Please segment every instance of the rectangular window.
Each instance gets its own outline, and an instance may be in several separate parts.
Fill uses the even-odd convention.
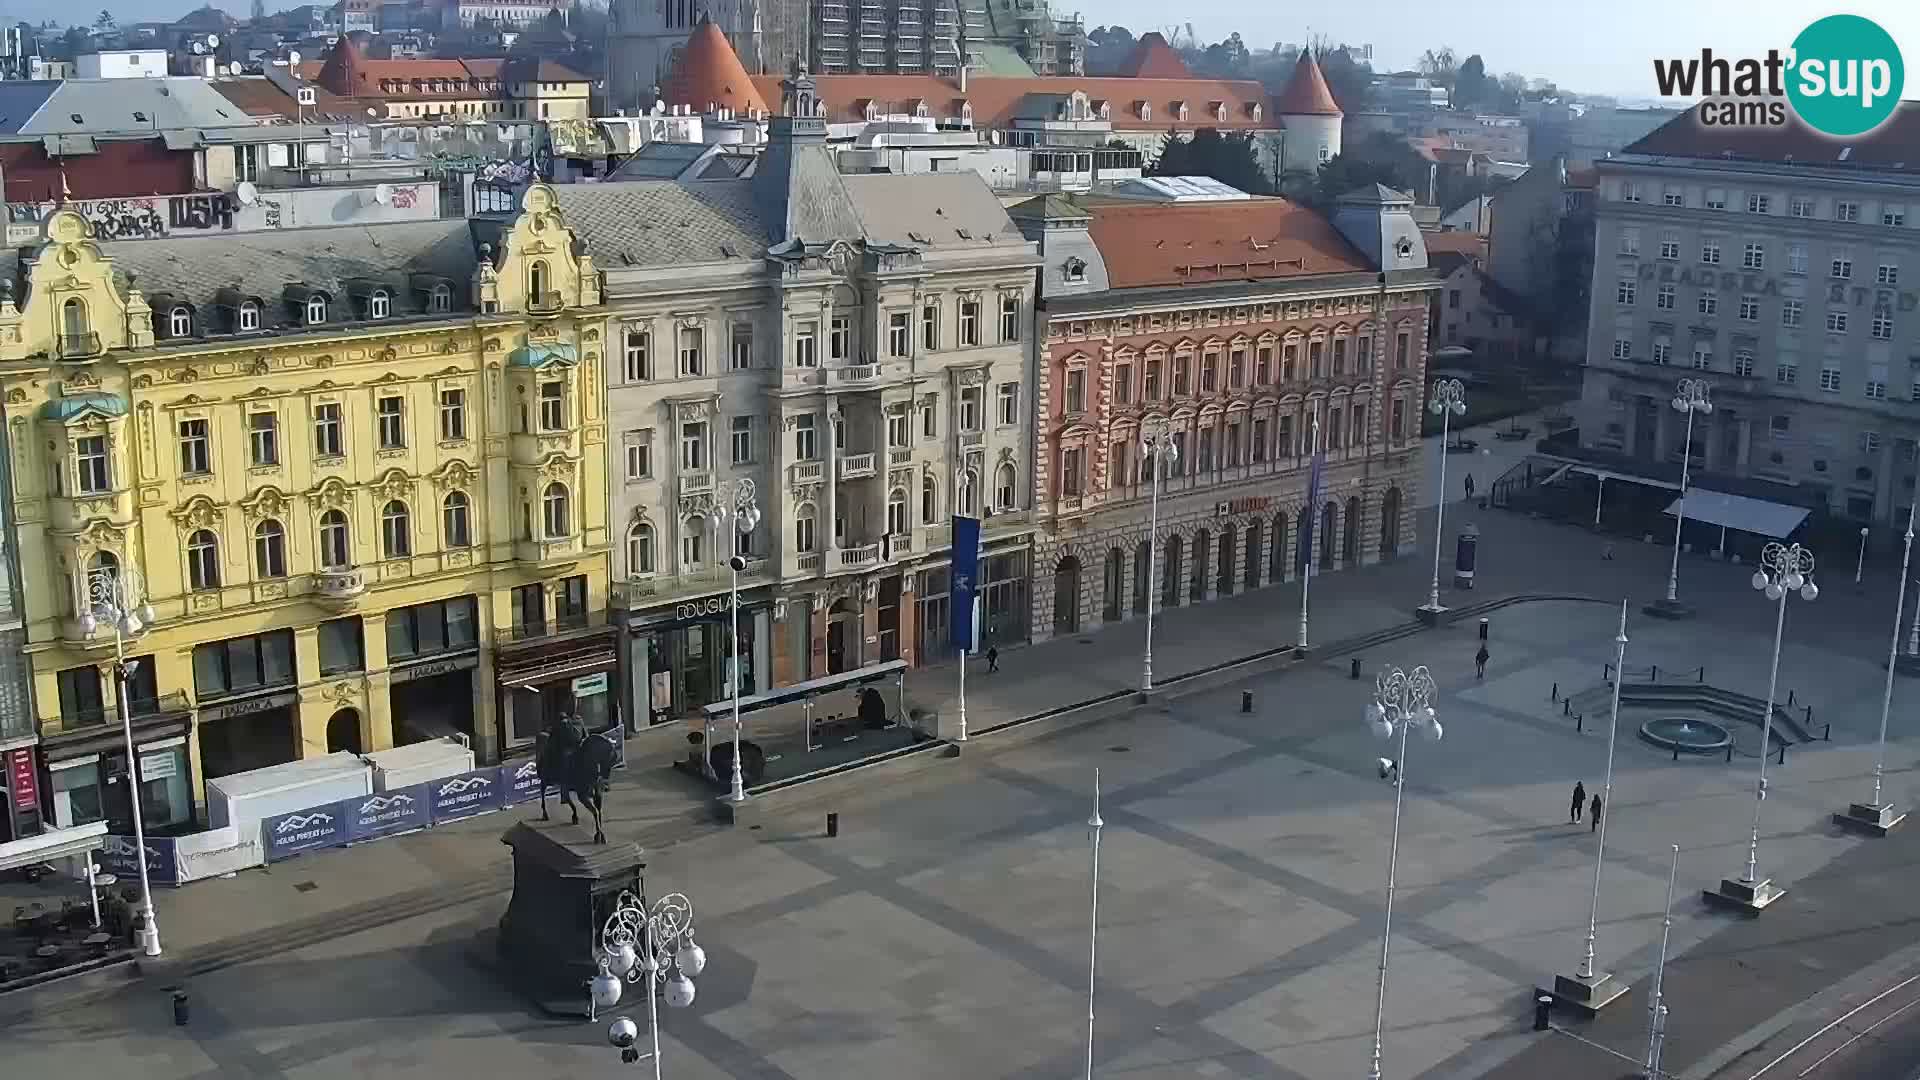
[[[1132,403],[1132,384],[1134,369],[1131,363],[1117,364],[1114,370],[1113,389],[1113,398],[1116,404],[1126,405]]]
[[[1631,338],[1617,337],[1614,341],[1612,351],[1612,358],[1623,360],[1631,359],[1632,353],[1632,347]]]
[[[1630,203],[1637,203],[1641,201],[1641,196],[1637,185],[1630,181],[1624,181],[1621,186],[1621,195],[1622,201]]]
[[[441,440],[451,442],[464,441],[467,437],[465,413],[465,390],[459,388],[443,389],[440,394],[440,420]]]
[[[277,413],[262,411],[248,414],[250,459],[253,466],[260,467],[277,466],[279,462]]]
[[[279,630],[255,636],[236,638],[194,646],[193,663],[196,697],[203,700],[270,687],[294,683],[293,630]]]
[[[106,492],[110,487],[109,453],[105,436],[84,436],[75,440],[76,464],[78,475],[78,491],[88,494]]]
[[[363,620],[357,616],[322,621],[318,626],[319,664],[321,675],[331,675],[365,670]]]
[[[1788,435],[1791,430],[1791,417],[1784,414],[1775,414],[1769,417],[1769,432],[1770,436],[1777,439]]]
[[[1798,218],[1810,218],[1814,216],[1814,202],[1811,197],[1801,196],[1791,196],[1789,204],[1789,215]]]
[[[385,618],[388,659],[405,660],[470,649],[476,645],[477,597],[464,596],[442,601],[420,604],[388,611]],[[520,613],[522,625],[539,625],[543,623],[542,612],[527,611]],[[568,612],[565,586],[557,597],[555,614],[564,618]]]
[[[568,426],[564,382],[556,381],[542,382],[538,388],[539,412],[541,430],[549,432],[565,430]]]
[[[1175,397],[1184,397],[1189,395],[1191,391],[1191,365],[1192,361],[1190,356],[1176,356],[1174,360],[1173,381],[1172,391]]]
[[[849,316],[835,315],[830,322],[829,358],[836,361],[845,361],[852,355],[852,322]]]
[[[738,465],[750,464],[753,460],[753,422],[751,416],[735,416],[730,419],[730,447],[732,464]]]
[[[1716,239],[1702,240],[1702,245],[1700,261],[1705,264],[1718,265],[1721,261],[1721,243]]]
[[[1844,310],[1829,310],[1826,316],[1826,330],[1830,333],[1847,333],[1849,313]]]
[[[1149,359],[1146,364],[1145,373],[1145,386],[1144,401],[1158,401],[1162,399],[1162,373],[1163,361],[1159,359]]]
[[[647,330],[631,329],[625,332],[624,365],[625,381],[630,382],[649,381],[653,379],[650,344],[650,334]]]
[[[1084,451],[1076,446],[1063,451],[1062,460],[1062,494],[1066,497],[1076,497],[1081,496],[1084,467],[1083,463]]]
[[[973,347],[979,345],[979,329],[980,305],[978,299],[961,299],[959,307],[959,344],[963,347]]]
[[[730,370],[743,371],[751,369],[753,364],[754,325],[750,322],[736,322],[731,325],[730,334]]]
[[[1210,394],[1216,392],[1218,388],[1219,362],[1219,355],[1216,351],[1204,354],[1202,361],[1201,380],[1201,392]]]
[[[1237,347],[1231,351],[1229,358],[1229,382],[1230,388],[1236,390],[1243,389],[1246,385],[1246,349]]]
[[[1895,205],[1887,205],[1882,207],[1882,225],[1888,227],[1900,227],[1904,225],[1905,214],[1904,207]]]
[[[1698,299],[1698,314],[1710,316],[1717,314],[1717,294],[1710,292],[1702,292]]]
[[[321,403],[314,406],[315,454],[320,458],[336,458],[344,456],[344,432],[341,406],[337,403]]]
[[[1891,340],[1893,336],[1893,320],[1891,311],[1886,308],[1878,308],[1873,312],[1871,324],[1871,336],[1876,340]]]
[[[681,469],[690,472],[701,472],[707,469],[706,443],[708,430],[705,421],[698,421],[681,424]]]
[[[982,418],[982,388],[978,386],[962,387],[959,402],[960,410],[959,422],[961,432],[973,433],[981,430]]]
[[[1762,193],[1749,193],[1747,209],[1749,213],[1760,214],[1766,214],[1770,212],[1770,196]]]
[[[1671,207],[1680,207],[1685,205],[1684,192],[1678,188],[1668,187],[1663,189],[1662,198],[1662,204]],[[1639,198],[1633,198],[1625,201],[1637,202]],[[1631,190],[1632,184],[1626,185]]]
[[[652,443],[653,433],[652,429],[640,429],[629,433],[625,447],[627,480],[639,480],[651,478],[653,474]]]
[[[1840,391],[1841,377],[1839,367],[1823,364],[1820,374],[1819,384],[1822,391],[1831,393]]]
[[[699,328],[683,328],[679,332],[678,342],[679,374],[685,377],[697,377],[704,374],[703,344],[703,331]]]
[[[1343,338],[1335,338],[1332,343],[1332,375],[1336,377],[1343,376],[1346,371],[1346,364],[1347,340]]]
[[[807,413],[795,417],[794,431],[795,435],[794,454],[797,461],[817,461],[818,452],[816,418],[815,414]]]
[[[1672,347],[1670,341],[1656,340],[1651,345],[1651,356],[1654,363],[1660,365],[1668,365],[1671,361],[1671,353]]]
[[[1806,245],[1801,242],[1790,242],[1787,248],[1787,272],[1792,275],[1806,275],[1808,266],[1808,253]]]
[[[1636,304],[1637,284],[1633,278],[1624,277],[1617,280],[1616,301],[1621,306],[1630,306]]]
[[[1790,361],[1781,361],[1776,366],[1775,378],[1778,384],[1788,386],[1797,385],[1798,370],[1797,363]]]
[[[1712,366],[1712,347],[1710,343],[1702,342],[1697,342],[1694,346],[1692,361],[1692,368],[1699,370],[1710,370]]]
[[[404,403],[402,398],[397,396],[381,396],[377,402],[377,430],[378,446],[382,449],[395,449],[404,447]]]
[[[1835,279],[1850,280],[1852,276],[1853,263],[1850,249],[1842,247],[1834,250],[1830,263],[1830,276]]]
[[[1619,233],[1618,242],[1619,253],[1625,255],[1638,255],[1640,248],[1640,233],[1638,227],[1623,227]],[[1457,309],[1460,305],[1460,290],[1449,290],[1448,301],[1448,309]]]
[[[1735,352],[1734,361],[1734,372],[1738,377],[1751,378],[1754,372],[1755,358],[1753,353],[1749,350],[1740,350]]]
[[[796,324],[793,345],[793,365],[800,368],[814,368],[818,366],[817,342],[817,324],[811,322]]]
[[[1847,200],[1836,200],[1834,207],[1834,220],[1844,222],[1857,222],[1859,218],[1860,207],[1858,202]]]
[[[1677,305],[1677,293],[1676,286],[1670,283],[1658,285],[1656,293],[1656,309],[1661,310],[1673,310]]]
[[[1659,245],[1658,255],[1661,260],[1678,260],[1680,256],[1680,242],[1677,235],[1669,233],[1663,235]]]
[[[1744,321],[1758,321],[1760,305],[1760,298],[1752,295],[1743,295],[1739,301],[1738,317]]]
[[[911,442],[910,419],[903,406],[896,411],[889,413],[887,417],[887,444],[890,449],[907,449]]]
[[[888,331],[889,355],[893,357],[906,357],[910,350],[910,316],[908,311],[896,311],[888,313]]]
[[[1254,463],[1264,462],[1267,458],[1268,436],[1268,420],[1263,417],[1253,419],[1251,426],[1250,460]]]
[[[1883,262],[1878,265],[1876,276],[1876,284],[1890,286],[1898,284],[1899,276],[1899,270],[1897,264],[1890,262]]]
[[[1063,404],[1064,411],[1070,414],[1083,412],[1086,407],[1086,373],[1084,369],[1077,368],[1066,371]]]
[[[1266,386],[1271,383],[1273,374],[1272,359],[1272,347],[1265,345],[1261,345],[1256,349],[1255,370],[1254,376],[1256,385]]]
[[[1019,325],[1020,299],[1012,294],[1003,294],[1000,299],[1000,342],[1014,342],[1020,340]]]
[[[921,402],[921,418],[922,438],[928,440],[937,439],[939,432],[938,418],[939,414],[937,395],[930,395]]]
[[[921,316],[922,340],[922,348],[929,351],[938,350],[940,338],[940,308],[937,302],[930,302],[923,306]]]
[[[1765,252],[1764,245],[1757,243],[1747,243],[1743,250],[1743,269],[1760,270],[1765,268]]]
[[[1784,327],[1799,327],[1802,322],[1803,306],[1802,301],[1794,299],[1783,299],[1781,313],[1782,317],[1781,322]]]
[[[1396,370],[1404,370],[1409,367],[1411,352],[1411,333],[1403,332],[1398,335],[1396,342],[1395,363]]]
[[[997,389],[997,412],[999,425],[1005,427],[1016,426],[1019,422],[1019,383],[1007,382],[999,385]]]
[[[1710,210],[1726,210],[1726,196],[1724,191],[1720,189],[1708,189],[1705,195],[1704,206]]]
[[[178,422],[181,470],[183,475],[205,475],[211,473],[211,461],[209,423],[204,419],[189,419]]]
[[[1871,363],[1869,367],[1865,387],[1865,395],[1868,399],[1877,400],[1886,400],[1888,388],[1888,367],[1883,363]]]
[[[1315,340],[1308,343],[1308,378],[1316,380],[1325,376],[1324,356],[1325,357],[1324,341]]]

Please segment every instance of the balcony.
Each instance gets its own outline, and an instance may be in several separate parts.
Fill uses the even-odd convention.
[[[873,452],[862,454],[851,454],[841,457],[839,461],[839,478],[845,480],[873,476],[876,471],[876,456]]]
[[[984,431],[960,431],[957,436],[960,449],[964,451],[980,449],[984,446]]]
[[[312,590],[322,603],[339,608],[351,607],[366,591],[367,583],[364,571],[356,567],[317,570],[312,576]]]
[[[808,483],[821,481],[824,477],[825,470],[823,462],[818,460],[796,462],[790,466],[790,475],[792,483]]]
[[[507,627],[495,628],[495,642],[502,644],[534,641],[565,636],[591,630],[602,630],[611,625],[608,611],[604,609],[566,612],[544,618],[517,622]]]
[[[880,563],[881,546],[878,542],[839,549],[837,553],[836,568],[840,570],[852,570],[876,566]]]
[[[888,452],[888,461],[890,466],[905,466],[912,464],[912,449],[893,449]]]
[[[540,292],[528,295],[528,310],[533,313],[540,314],[551,314],[560,312],[565,307],[560,292]]]
[[[829,386],[843,386],[871,382],[880,376],[880,364],[852,364],[826,368]]]
[[[102,354],[103,350],[101,339],[97,333],[85,332],[83,333],[62,333],[57,336],[56,349],[59,359],[68,360],[94,358]]]
[[[710,493],[714,490],[715,480],[714,475],[710,472],[681,473],[678,479],[678,488],[680,495],[685,496]]]
[[[821,553],[803,553],[796,558],[796,567],[799,572],[806,573],[817,573],[823,565],[823,557]]]
[[[892,536],[891,541],[892,552],[896,556],[911,553],[913,549],[913,542],[911,533],[900,533]]]
[[[514,542],[515,560],[525,564],[540,565],[563,562],[579,558],[583,550],[580,536],[574,535],[545,539],[522,539]]]

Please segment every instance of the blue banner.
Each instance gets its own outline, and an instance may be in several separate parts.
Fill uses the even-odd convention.
[[[1322,494],[1325,455],[1324,451],[1316,451],[1311,460],[1310,479],[1306,505],[1305,523],[1300,530],[1296,560],[1296,570],[1303,574],[1310,574],[1313,564],[1313,546],[1315,533],[1321,516],[1320,502]]]
[[[504,808],[504,786],[500,781],[500,768],[491,767],[429,782],[432,821],[435,825]]]
[[[130,836],[107,835],[104,839],[99,862],[102,869],[125,880],[135,879],[139,872],[135,839]],[[171,885],[178,884],[177,857],[174,838],[148,837],[146,841],[146,861],[149,880],[153,883]]]
[[[263,848],[266,859],[270,862],[306,851],[341,845],[351,839],[350,812],[358,800],[348,800],[264,818],[261,822]]]
[[[950,590],[950,641],[957,650],[970,651],[976,646],[973,637],[973,621],[974,599],[978,586],[980,535],[980,522],[978,518],[956,515],[952,519],[951,577]]]
[[[513,805],[523,802],[538,800],[541,794],[539,778],[535,759],[529,758],[522,761],[498,765],[498,780],[502,793],[503,805]]]
[[[350,840],[356,842],[374,839],[396,833],[426,828],[430,823],[428,784],[419,784],[404,788],[377,793],[356,799],[345,800],[338,805],[346,809],[349,820]]]

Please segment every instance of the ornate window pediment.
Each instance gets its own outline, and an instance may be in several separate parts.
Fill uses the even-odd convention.
[[[208,496],[198,495],[168,513],[183,533],[201,529],[213,529],[219,527],[223,515],[220,507]]]
[[[258,489],[239,501],[239,505],[249,519],[279,518],[285,515],[288,505],[286,497],[274,487],[266,486]]]

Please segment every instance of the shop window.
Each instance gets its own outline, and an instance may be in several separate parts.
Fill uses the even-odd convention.
[[[359,617],[347,617],[321,622],[318,628],[319,662],[321,675],[328,675],[365,670],[363,622]]]
[[[202,700],[226,695],[291,684],[295,681],[293,634],[292,630],[282,630],[260,635],[236,638],[196,646],[193,651],[193,665],[196,697]]]
[[[388,661],[407,660],[473,648],[477,642],[477,599],[471,595],[390,610],[385,616]],[[543,620],[536,618],[522,621],[523,625],[541,625]],[[530,587],[537,591],[542,587],[536,585]]]

